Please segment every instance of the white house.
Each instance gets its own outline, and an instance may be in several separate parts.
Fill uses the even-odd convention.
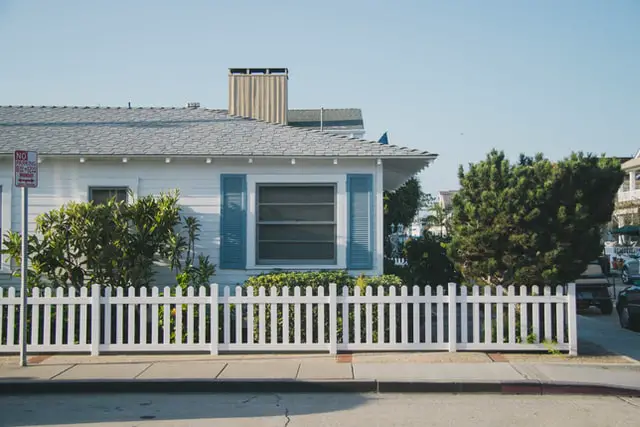
[[[20,191],[13,186],[12,156],[15,149],[36,150],[39,154],[39,187],[30,191],[29,226],[33,232],[35,216],[71,201],[99,200],[113,194],[124,198],[130,189],[134,198],[173,189],[180,189],[180,202],[187,214],[197,216],[202,224],[199,252],[209,255],[218,268],[215,280],[223,285],[243,282],[249,276],[273,269],[309,270],[322,269],[347,269],[354,273],[381,274],[383,269],[383,191],[395,189],[436,159],[437,154],[287,125],[287,70],[230,70],[229,110],[211,110],[192,105],[186,108],[127,108],[0,106],[0,214],[2,230],[20,230]],[[1,260],[5,273],[10,267],[6,257]]]

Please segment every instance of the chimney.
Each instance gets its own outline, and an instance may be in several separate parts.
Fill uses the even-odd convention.
[[[284,124],[288,124],[288,68],[251,68],[247,69],[231,68],[229,72],[229,114],[233,115],[261,120],[266,122]]]

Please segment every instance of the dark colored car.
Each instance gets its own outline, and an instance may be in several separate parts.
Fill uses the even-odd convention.
[[[634,284],[620,291],[618,298],[617,307],[621,327],[637,331],[640,330],[640,285]]]
[[[613,312],[613,303],[609,291],[609,282],[607,277],[603,270],[602,264],[600,260],[589,263],[584,273],[575,281],[576,285],[576,296],[578,309],[582,310],[587,309],[591,306],[597,306],[600,310],[602,314],[609,315]]]

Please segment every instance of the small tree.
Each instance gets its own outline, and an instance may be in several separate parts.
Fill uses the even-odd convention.
[[[417,215],[419,210],[425,203],[429,196],[422,192],[419,180],[415,176],[394,192],[384,192],[384,219],[385,235],[391,234],[391,226],[401,224],[405,227],[409,227]]]
[[[515,283],[528,285],[559,284],[575,280],[601,252],[600,229],[610,220],[614,207],[615,194],[624,179],[617,160],[576,153],[559,162],[553,163],[539,154],[532,158],[521,155],[518,163],[512,164],[506,159],[504,153],[492,150],[483,161],[471,165],[467,174],[461,167],[459,171],[461,190],[453,199],[452,236],[449,252],[463,276],[480,284],[494,285]]]

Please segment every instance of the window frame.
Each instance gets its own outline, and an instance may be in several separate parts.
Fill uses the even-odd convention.
[[[338,245],[337,241],[338,229],[338,212],[337,205],[338,193],[337,184],[334,182],[319,182],[309,183],[305,182],[293,183],[270,183],[258,182],[255,187],[255,207],[256,211],[255,224],[255,254],[254,261],[256,265],[263,266],[298,265],[336,265],[338,261]],[[260,225],[308,225],[312,226],[325,225],[329,225],[333,226],[332,240],[333,248],[333,259],[306,259],[298,260],[276,259],[270,260],[260,259]],[[261,188],[278,188],[276,187],[323,188],[331,188],[333,192],[333,200],[331,203],[327,202],[305,203],[293,202],[270,203],[270,205],[307,206],[311,205],[316,206],[326,206],[331,205],[333,208],[333,221],[298,221],[294,220],[272,221],[260,221],[260,206],[267,203],[261,203],[259,195]],[[294,242],[285,240],[273,240],[272,242]],[[323,243],[320,241],[313,241],[313,243]]]
[[[131,187],[122,185],[119,186],[116,185],[112,186],[88,186],[88,201],[96,203],[93,197],[93,193],[95,190],[102,191],[113,191],[117,193],[119,191],[125,191],[126,196],[124,201],[126,205],[131,202],[130,197]]]
[[[12,230],[12,201],[13,179],[9,177],[0,177],[0,218],[1,224],[0,224],[2,235],[11,230]],[[12,267],[9,254],[0,254],[0,271],[7,272],[11,271]],[[2,244],[2,239],[0,239],[0,247],[5,248]]]
[[[312,174],[308,175],[290,174],[247,174],[247,206],[246,227],[247,231],[246,258],[246,270],[263,271],[269,271],[275,269],[302,270],[346,270],[346,238],[347,233],[346,212],[346,174]],[[309,185],[321,184],[328,185],[335,185],[335,219],[336,223],[335,254],[335,261],[331,263],[307,263],[300,261],[287,260],[281,264],[272,263],[262,264],[257,263],[257,196],[258,184]]]

